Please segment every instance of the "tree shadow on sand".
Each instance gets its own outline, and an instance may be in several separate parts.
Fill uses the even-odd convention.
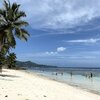
[[[14,78],[18,78],[20,76],[10,75],[4,74],[0,74],[1,77],[7,77]]]
[[[9,78],[19,78],[19,76],[11,75],[4,74],[0,74],[0,80],[9,81],[14,81],[11,79],[6,79]]]
[[[14,81],[10,79],[0,78],[0,80],[7,81]]]

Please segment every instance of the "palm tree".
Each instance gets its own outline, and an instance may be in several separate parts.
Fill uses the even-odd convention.
[[[6,61],[6,58],[4,52],[0,52],[0,72],[2,72],[2,66],[5,65]]]
[[[23,18],[21,17],[26,17],[26,16],[25,12],[19,10],[20,5],[15,3],[14,3],[11,5],[9,1],[4,1],[4,8],[2,9],[0,9],[0,45],[1,51],[3,47],[4,48],[6,44],[7,49],[6,47],[7,51],[9,51],[10,48],[15,48],[16,44],[15,36],[16,37],[20,39],[23,39],[27,41],[27,37],[29,36],[28,32],[23,28],[29,24],[25,21],[21,19]]]
[[[7,57],[7,62],[8,68],[15,68],[16,66],[16,54],[14,53],[10,53]]]
[[[24,17],[26,17],[26,16],[25,12],[19,10],[20,6],[19,4],[15,3],[11,4],[8,0],[4,0],[4,8],[2,9],[0,9],[0,53],[3,53],[3,56],[4,58],[7,53],[8,51],[9,53],[10,48],[15,48],[16,44],[16,40],[15,39],[16,37],[20,39],[23,39],[27,41],[28,36],[29,36],[28,32],[23,28],[29,24],[25,21],[21,19]],[[1,60],[0,62],[2,62]]]

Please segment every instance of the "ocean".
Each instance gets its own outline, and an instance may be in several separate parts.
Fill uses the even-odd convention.
[[[36,67],[28,70],[35,73],[37,73],[39,75],[43,76],[56,81],[63,82],[63,83],[78,87],[79,88],[86,89],[84,90],[89,91],[100,95],[100,68],[83,68],[85,67],[81,68],[83,67],[79,68],[67,68],[65,67],[61,68],[63,67],[55,68],[40,68]]]

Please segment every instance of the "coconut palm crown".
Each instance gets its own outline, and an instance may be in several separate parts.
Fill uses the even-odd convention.
[[[3,48],[7,49],[11,48],[15,48],[16,44],[15,36],[16,37],[20,39],[23,39],[27,41],[28,36],[29,36],[28,32],[23,28],[29,24],[25,21],[21,19],[24,17],[26,17],[26,16],[25,12],[19,10],[20,6],[19,4],[15,3],[11,4],[9,1],[5,0],[4,1],[4,8],[2,9],[0,9],[0,48],[3,49],[1,48],[5,49]]]
[[[15,53],[11,53],[7,56],[7,60],[8,68],[15,68],[16,66],[16,54]]]

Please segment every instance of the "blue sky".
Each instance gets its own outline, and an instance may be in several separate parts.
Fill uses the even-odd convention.
[[[28,17],[24,19],[29,22],[30,25],[26,28],[30,34],[31,35],[28,41],[29,42],[23,42],[19,40],[17,40],[17,46],[15,50],[11,50],[14,51],[17,55],[17,59],[23,61],[31,60],[31,61],[43,64],[72,67],[100,67],[100,0],[9,0],[12,2],[17,2],[21,4],[21,9],[25,11]]]

